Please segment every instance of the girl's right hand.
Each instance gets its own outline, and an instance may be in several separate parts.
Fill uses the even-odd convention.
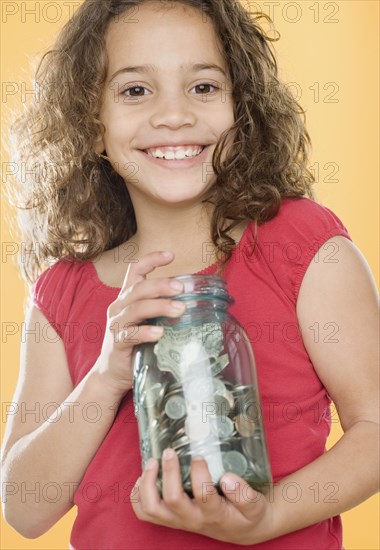
[[[176,284],[175,280],[168,278],[146,279],[146,275],[152,272],[158,267],[166,265],[173,261],[175,255],[170,252],[170,257],[165,256],[163,252],[152,252],[140,258],[137,263],[130,263],[125,276],[122,287],[116,300],[110,304],[107,310],[107,319],[106,328],[100,355],[93,369],[102,375],[105,384],[121,398],[132,387],[133,377],[132,355],[134,346],[146,342],[153,342],[158,340],[162,334],[163,329],[158,333],[153,330],[157,327],[141,324],[146,319],[160,316],[175,317],[182,315],[186,308],[184,302],[160,297],[165,296],[172,297],[182,292],[184,284],[177,282],[177,288],[173,288],[172,283]],[[179,309],[174,307],[179,304]]]

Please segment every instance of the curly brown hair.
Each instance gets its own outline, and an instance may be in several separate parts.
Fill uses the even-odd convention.
[[[78,260],[90,260],[130,239],[136,232],[137,224],[126,181],[115,171],[107,160],[96,155],[93,144],[95,137],[102,134],[104,128],[99,119],[102,93],[107,74],[107,57],[105,49],[105,33],[112,18],[136,9],[148,0],[85,0],[62,29],[53,48],[43,56],[37,68],[35,79],[42,93],[35,95],[26,112],[14,120],[11,140],[16,144],[11,157],[27,168],[23,180],[5,190],[12,205],[18,209],[18,229],[25,249],[34,251],[18,261],[22,276],[29,283],[33,283],[47,264],[66,256]],[[220,137],[213,158],[214,182],[204,200],[214,205],[211,221],[211,235],[222,270],[230,257],[235,243],[228,233],[242,221],[254,221],[257,226],[277,215],[283,197],[307,197],[314,199],[312,174],[307,168],[310,139],[305,126],[305,113],[284,83],[279,80],[277,62],[271,46],[279,37],[269,37],[258,23],[263,17],[273,25],[269,17],[261,13],[249,14],[237,0],[177,0],[182,4],[202,10],[203,15],[211,18],[230,72],[235,124]],[[225,159],[221,160],[223,148],[232,131],[233,143]],[[160,4],[170,6],[176,0],[166,0]]]

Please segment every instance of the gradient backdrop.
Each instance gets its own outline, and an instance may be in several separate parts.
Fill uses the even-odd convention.
[[[313,144],[313,155],[311,165],[317,176],[316,190],[318,201],[332,209],[343,221],[355,242],[366,258],[378,283],[378,211],[379,93],[379,4],[377,0],[344,0],[332,2],[303,0],[296,2],[280,1],[240,1],[253,11],[257,6],[273,18],[282,39],[275,46],[283,79],[291,84],[307,114],[307,123]],[[3,136],[7,135],[6,121],[10,109],[20,109],[32,88],[29,62],[48,48],[64,23],[69,19],[81,1],[62,0],[55,2],[46,0],[7,1],[1,0],[2,54],[1,60]],[[18,374],[20,337],[25,289],[16,265],[17,244],[10,233],[6,217],[13,215],[8,205],[3,203],[1,232],[2,248],[1,270],[3,283],[1,293],[2,347],[1,397],[3,403],[11,401]],[[345,550],[376,550],[380,549],[379,530],[379,498],[373,497],[353,510],[343,514]],[[74,509],[43,537],[33,540],[24,539],[2,521],[1,532],[1,549],[68,549],[70,528],[76,513]],[[329,447],[339,438],[342,432],[335,413]],[[4,151],[2,163],[4,181],[9,181],[7,157]],[[3,435],[6,418],[3,411],[1,426]],[[14,335],[6,334],[12,324]]]

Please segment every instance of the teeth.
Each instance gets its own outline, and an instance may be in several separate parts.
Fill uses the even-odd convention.
[[[191,158],[199,155],[203,150],[205,146],[194,146],[192,147],[170,147],[171,150],[166,150],[166,148],[147,149],[146,151],[150,157],[159,158],[169,160],[182,160],[187,157],[187,158]]]

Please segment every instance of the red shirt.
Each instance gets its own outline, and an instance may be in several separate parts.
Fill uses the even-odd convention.
[[[307,198],[283,200],[278,216],[258,227],[257,249],[252,253],[254,223],[248,225],[227,266],[225,274],[228,291],[236,300],[230,311],[245,329],[254,351],[269,455],[274,482],[300,469],[324,453],[331,422],[327,391],[316,374],[301,337],[296,314],[296,302],[301,283],[308,266],[319,250],[315,261],[333,262],[336,248],[323,248],[325,241],[340,234],[351,240],[345,226],[331,210]],[[161,550],[212,550],[242,547],[191,533],[159,526],[137,519],[129,501],[130,492],[141,471],[138,430],[134,414],[132,390],[125,398],[112,426],[87,469],[74,498],[79,511],[71,533],[71,548],[77,550],[91,549],[124,550],[150,549]],[[35,283],[33,290],[34,301],[64,341],[71,377],[75,387],[94,364],[100,353],[105,329],[107,306],[117,298],[120,289],[107,286],[99,280],[93,262],[69,262],[64,258],[42,273]],[[337,516],[309,527],[264,543],[245,547],[260,550],[342,550],[341,518]],[[312,488],[291,486],[284,497],[291,501],[302,497],[302,492]],[[316,337],[334,337],[333,327],[319,326],[315,324]],[[320,498],[333,498],[334,485],[328,490],[319,487]],[[216,269],[215,263],[199,273],[212,274]]]

